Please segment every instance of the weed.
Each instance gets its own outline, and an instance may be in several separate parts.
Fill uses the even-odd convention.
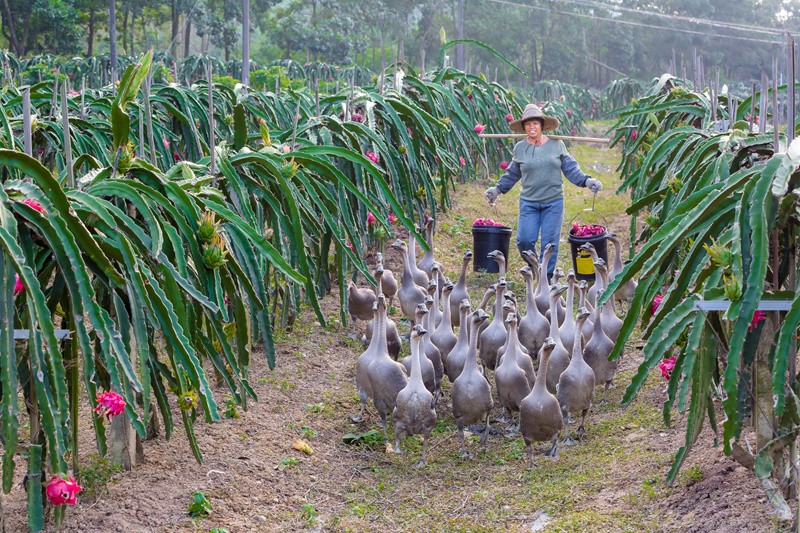
[[[277,470],[282,471],[288,468],[296,466],[300,463],[296,458],[290,457],[282,459],[278,466],[276,468]]]
[[[319,520],[319,515],[313,503],[307,502],[301,508],[301,518],[306,528],[313,526]]]
[[[301,434],[304,438],[308,439],[312,439],[317,437],[318,436],[318,432],[312,428],[304,427],[301,430]]]
[[[660,483],[660,477],[656,475],[652,475],[644,478],[642,482],[642,495],[649,499],[655,498],[658,494],[658,491]]]
[[[363,504],[352,504],[350,507],[350,512],[354,515],[360,517],[365,516],[369,511],[368,505]]]
[[[81,467],[80,474],[80,479],[82,487],[82,497],[97,498],[106,492],[108,483],[113,476],[122,470],[122,466],[111,462],[107,457],[101,457],[95,453],[88,456],[88,464]]]
[[[701,468],[697,465],[693,465],[684,471],[681,476],[684,480],[687,487],[698,482],[704,478],[704,474]]]
[[[313,414],[320,414],[330,408],[330,406],[324,402],[320,402],[315,404],[306,404],[306,411]]]
[[[225,418],[239,418],[240,416],[238,412],[238,404],[233,396],[229,394],[224,394],[224,414]]]
[[[371,430],[366,432],[357,434],[353,433],[348,433],[342,437],[345,444],[352,445],[360,445],[362,444],[372,448],[376,448],[382,446],[384,441],[383,432],[376,430]]]
[[[210,514],[212,510],[211,504],[204,494],[200,490],[195,490],[191,501],[188,506],[188,513],[194,518],[199,518],[204,517]]]

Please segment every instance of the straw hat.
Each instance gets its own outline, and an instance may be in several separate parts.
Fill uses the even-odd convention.
[[[557,118],[551,116],[545,115],[537,105],[533,104],[528,104],[525,108],[521,117],[517,120],[511,121],[509,124],[511,130],[520,133],[525,133],[523,126],[523,123],[528,120],[536,118],[542,119],[544,123],[542,131],[545,132],[553,130],[559,126],[559,122]]]

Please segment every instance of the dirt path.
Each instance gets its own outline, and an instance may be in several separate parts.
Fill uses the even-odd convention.
[[[525,470],[522,440],[494,434],[483,449],[471,438],[469,459],[460,459],[458,438],[448,404],[450,384],[445,384],[446,400],[438,406],[439,423],[432,437],[427,466],[415,468],[421,444],[413,439],[408,442],[409,455],[387,454],[383,444],[354,446],[343,444],[343,435],[378,429],[373,409],[363,425],[350,424],[348,417],[358,411],[353,368],[362,348],[346,337],[347,329],[339,326],[336,289],[322,302],[330,324],[326,329],[313,322],[313,314],[305,310],[294,331],[278,336],[278,368],[271,373],[255,355],[251,380],[260,400],[237,417],[211,425],[197,422],[198,441],[206,459],[202,466],[194,461],[176,412],[176,431],[170,443],[161,437],[145,442],[146,463],[131,472],[115,474],[96,502],[84,501],[68,512],[63,531],[79,532],[203,531],[221,527],[229,532],[298,530],[367,531],[769,531],[775,529],[756,478],[710,446],[713,436],[706,430],[685,464],[684,471],[671,488],[662,483],[673,455],[684,440],[684,420],[676,413],[673,428],[665,428],[661,415],[666,382],[652,374],[639,397],[626,409],[618,403],[642,355],[633,342],[626,351],[609,403],[596,407],[588,418],[588,437],[551,460],[538,453],[534,471]],[[471,246],[470,226],[477,213],[484,217],[480,183],[458,190],[453,209],[439,220],[436,255],[453,279],[464,248]],[[4,500],[8,531],[25,531],[24,494],[17,488]],[[207,518],[193,520],[187,512],[194,490],[203,491],[214,509]],[[492,275],[469,273],[469,286],[474,301],[492,279]],[[516,211],[513,198],[506,199],[492,216],[511,222]],[[509,275],[522,295],[519,258],[511,257]],[[568,206],[578,209],[589,201],[577,191],[568,191]],[[291,448],[296,439],[305,439],[315,452],[310,456]],[[601,169],[613,168],[607,161],[591,159],[591,152],[578,159]],[[612,216],[613,228],[625,236],[628,221]],[[601,193],[603,204],[614,210],[615,197],[608,191]],[[387,251],[390,268],[400,271],[395,252]],[[86,426],[83,448],[87,450],[90,429]],[[561,262],[565,264],[568,252],[562,245]],[[225,390],[218,389],[216,395],[221,404]]]

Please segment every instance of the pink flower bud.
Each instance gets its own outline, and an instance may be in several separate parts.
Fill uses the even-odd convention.
[[[514,119],[513,115],[510,113],[505,116],[506,123],[507,122],[511,123]]]
[[[118,394],[112,391],[108,391],[101,393],[97,393],[96,397],[98,405],[93,410],[110,419],[124,412],[126,404],[123,398]]]
[[[20,294],[25,291],[25,287],[21,280],[19,274],[15,274],[15,276],[14,297],[16,297]]]
[[[169,149],[170,145],[170,141],[166,138],[163,139],[163,144],[165,148],[165,149]]]
[[[354,122],[359,122],[359,123],[363,121],[363,116],[359,113],[353,113],[351,117]]]
[[[638,130],[633,130],[633,132],[631,134],[631,139],[635,141],[638,135]]]
[[[46,496],[49,502],[55,506],[64,505],[74,505],[78,502],[76,496],[83,489],[77,483],[74,477],[70,477],[68,481],[57,476],[53,476],[46,486]]]
[[[501,161],[499,165],[500,169],[504,171],[509,167],[509,163],[506,161]]]
[[[485,125],[479,123],[474,126],[474,131],[479,134],[483,132],[485,129]]]
[[[347,241],[345,244],[346,246],[352,250],[354,249],[353,244],[351,242]]]
[[[656,314],[658,308],[664,297],[662,295],[658,294],[656,296],[655,294],[653,301],[651,305],[651,314],[654,315]]]
[[[413,137],[413,132],[411,128],[409,127],[407,127],[407,132],[409,137]]]
[[[379,162],[379,158],[378,154],[375,153],[370,151],[365,151],[365,156],[373,162],[373,163],[378,164]]]
[[[27,205],[32,208],[41,213],[44,213],[44,209],[42,205],[36,200],[31,198],[27,198],[23,200],[22,199],[22,203]]]
[[[390,213],[388,217],[389,222],[393,224],[394,223],[398,221],[398,217],[391,213]]]
[[[368,212],[367,217],[367,223],[370,225],[374,223],[377,219],[373,214],[374,213]]]
[[[465,158],[462,156],[460,156],[459,159],[461,166],[465,166],[466,164]]]
[[[749,326],[749,331],[751,332],[757,327],[758,323],[766,319],[766,313],[760,310],[754,311],[753,317]]]
[[[676,357],[670,357],[662,360],[662,362],[658,365],[662,375],[663,379],[670,379],[671,373],[674,369],[676,364]]]

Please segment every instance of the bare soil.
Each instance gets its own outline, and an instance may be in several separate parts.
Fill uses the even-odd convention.
[[[363,349],[347,337],[349,326],[340,325],[336,288],[322,302],[330,325],[323,329],[305,309],[293,331],[278,336],[277,369],[269,371],[264,359],[255,354],[250,377],[260,401],[238,411],[240,416],[209,425],[198,419],[196,430],[205,461],[199,465],[193,458],[175,409],[176,431],[169,443],[162,436],[144,442],[146,462],[129,472],[116,473],[96,500],[84,499],[68,511],[62,530],[77,533],[113,532],[200,531],[223,528],[229,532],[314,530],[339,531],[632,531],[753,532],[778,530],[757,478],[712,446],[714,436],[707,428],[691,453],[678,480],[669,488],[663,481],[675,452],[684,442],[685,420],[675,412],[673,427],[666,428],[660,415],[666,387],[660,375],[652,375],[636,400],[628,407],[619,406],[622,394],[642,357],[634,341],[622,359],[616,387],[608,395],[609,403],[595,407],[588,420],[588,436],[575,446],[562,449],[555,461],[538,454],[535,469],[526,471],[522,440],[492,433],[487,446],[480,449],[474,437],[469,440],[471,458],[460,459],[458,438],[448,403],[450,383],[445,383],[446,397],[437,408],[440,422],[432,438],[427,466],[415,468],[421,447],[417,439],[409,439],[407,455],[389,454],[383,444],[354,446],[344,444],[342,436],[378,428],[374,409],[359,426],[349,421],[359,408],[354,383],[355,360]],[[454,280],[474,214],[486,208],[479,205],[484,183],[459,189],[452,211],[441,216],[436,255]],[[19,482],[3,502],[8,532],[26,531],[24,493]],[[192,519],[187,510],[195,490],[203,491],[214,509],[206,518]],[[468,277],[474,301],[493,276],[470,272]],[[82,462],[90,461],[91,431],[86,420],[83,427]],[[302,438],[314,449],[311,456],[294,449],[291,444]],[[514,202],[507,200],[498,216],[514,220]],[[628,220],[620,216],[613,220],[614,229],[625,236]],[[387,251],[388,267],[401,272],[395,251]],[[516,257],[509,267],[509,276],[519,278],[514,269],[520,266]],[[214,394],[221,404],[225,391],[218,386]]]

